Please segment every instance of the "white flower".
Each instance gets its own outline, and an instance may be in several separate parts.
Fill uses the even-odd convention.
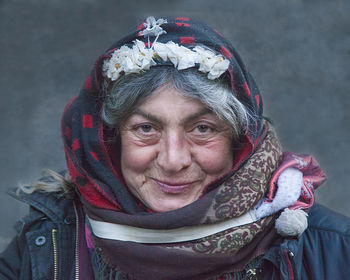
[[[228,68],[229,64],[229,60],[225,59],[224,60],[221,56],[213,66],[209,73],[208,74],[208,79],[209,79],[213,80],[221,76]]]
[[[154,42],[152,48],[146,48],[145,44],[141,41],[135,39],[133,47],[123,46],[112,54],[112,57],[104,62],[102,69],[105,76],[113,81],[117,80],[122,73],[126,75],[132,73],[138,73],[144,70],[149,70],[151,66],[156,65],[154,58],[157,57],[165,62],[169,61],[179,70],[187,69],[199,65],[199,69],[198,70],[204,73],[208,73],[207,77],[212,80],[217,78],[227,70],[229,65],[229,60],[225,59],[222,55],[216,55],[213,51],[205,49],[202,47],[198,46],[191,50],[191,49],[179,45],[171,41],[167,42],[166,44],[162,43]]]
[[[208,79],[212,79],[212,80],[217,78],[227,70],[229,65],[229,60],[225,59],[222,55],[216,55],[215,53],[200,46],[196,46],[193,50],[197,52],[199,58],[198,62],[200,66],[198,70],[205,73],[208,73]]]
[[[156,64],[153,59],[153,50],[145,47],[145,45],[142,41],[136,40],[135,39],[135,43],[132,49],[131,55],[131,59],[135,65],[135,67],[129,71],[136,72],[134,71],[138,72],[141,70],[148,70],[151,66]],[[130,73],[127,70],[126,73]],[[138,71],[135,70],[140,70]]]
[[[155,43],[153,46],[154,49],[156,54],[164,61],[168,61],[168,60],[179,70],[187,69],[195,66],[195,62],[196,63],[198,59],[197,57],[197,53],[183,46],[179,46],[179,45],[171,41],[165,44],[161,43]]]
[[[157,55],[165,62],[168,60],[168,53],[169,49],[167,45],[171,42],[166,43],[168,44],[158,43],[159,42],[152,44],[152,47]]]
[[[114,59],[110,59],[109,61],[105,61],[103,67],[103,71],[104,71],[106,76],[112,80],[114,80],[118,79],[119,75],[122,70],[119,63]]]
[[[126,74],[134,73],[138,73],[142,70],[148,70],[151,66],[156,64],[153,59],[153,55],[154,51],[145,47],[145,44],[141,41],[135,40],[133,47],[131,48],[124,46],[114,52],[109,60],[110,61],[105,61],[102,69],[106,76],[113,81],[119,78],[119,77],[123,71]]]
[[[157,36],[168,33],[159,26],[167,22],[167,20],[163,19],[154,20],[156,19],[152,16],[151,16],[146,19],[146,23],[144,23],[145,29],[139,32],[139,34],[145,37],[148,36]]]
[[[198,57],[197,53],[183,46],[180,46],[179,49],[179,54],[180,52],[179,58],[179,62],[177,67],[179,71],[180,70],[190,68],[195,66],[196,61],[197,63]]]
[[[204,48],[200,46],[196,46],[193,50],[199,54],[202,58],[211,58],[215,57],[215,53],[213,51],[206,49],[204,49]]]
[[[172,63],[175,67],[177,67],[179,62],[179,58],[180,54],[179,53],[178,44],[175,43],[171,41],[166,44],[167,50],[167,57]]]

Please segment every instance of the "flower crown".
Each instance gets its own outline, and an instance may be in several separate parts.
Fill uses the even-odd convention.
[[[212,50],[206,49],[198,45],[192,49],[181,46],[171,41],[164,43],[157,42],[158,37],[166,32],[160,25],[168,22],[163,19],[155,20],[155,17],[149,17],[144,24],[145,29],[138,33],[148,38],[148,46],[150,46],[149,39],[150,36],[156,36],[156,37],[151,47],[146,47],[145,43],[136,39],[131,47],[123,45],[118,49],[113,52],[111,58],[105,60],[102,69],[104,75],[112,81],[116,80],[123,74],[127,75],[131,73],[139,73],[144,70],[149,70],[151,66],[161,63],[171,63],[179,70],[188,69],[197,65],[199,72],[208,73],[207,78],[213,80],[222,75],[228,68],[229,64],[229,60],[225,59],[222,55],[215,54]]]

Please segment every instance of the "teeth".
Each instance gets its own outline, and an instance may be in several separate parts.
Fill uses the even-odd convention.
[[[169,185],[164,183],[158,182],[159,184],[165,187],[171,188],[175,188],[184,187],[190,184],[176,185]]]
[[[163,187],[171,189],[178,189],[185,188],[191,185],[193,183],[188,183],[176,185],[169,185],[165,183],[159,181],[155,181],[158,182],[156,183]]]

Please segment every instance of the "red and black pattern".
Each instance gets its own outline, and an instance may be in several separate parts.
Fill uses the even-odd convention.
[[[69,172],[81,195],[84,204],[94,207],[132,214],[145,210],[140,204],[129,192],[125,186],[119,170],[119,156],[118,141],[110,141],[109,135],[114,135],[113,130],[106,128],[101,120],[100,111],[104,96],[102,89],[104,78],[101,70],[104,60],[110,57],[112,52],[124,45],[132,46],[135,39],[141,40],[147,44],[147,39],[139,35],[139,31],[144,28],[143,22],[138,27],[111,46],[97,61],[91,74],[87,79],[79,95],[71,100],[65,109],[62,121],[62,133]],[[230,62],[229,69],[223,74],[232,87],[232,92],[254,115],[258,116],[257,122],[250,125],[248,133],[242,137],[243,148],[235,156],[235,170],[255,151],[259,141],[263,126],[261,117],[263,109],[261,97],[252,77],[247,70],[237,52],[229,42],[217,31],[203,24],[193,21],[186,17],[176,17],[178,18],[167,19],[167,24],[162,24],[162,28],[168,33],[159,36],[158,41],[164,43],[171,41],[190,48],[196,45],[204,45],[226,57]]]
[[[104,125],[100,115],[101,107],[105,97],[101,86],[106,82],[101,70],[104,60],[110,58],[113,51],[124,45],[132,46],[135,39],[141,40],[147,45],[149,41],[138,34],[145,27],[142,22],[133,31],[111,46],[96,62],[79,95],[71,100],[65,109],[62,120],[62,133],[68,168],[84,206],[84,211],[93,219],[145,228],[160,229],[167,229],[204,224],[235,217],[249,210],[265,192],[269,200],[273,199],[276,188],[277,175],[288,167],[295,167],[302,171],[305,178],[301,196],[294,208],[308,208],[313,202],[313,188],[317,187],[324,179],[324,175],[314,160],[310,157],[287,155],[282,164],[279,163],[281,153],[277,138],[273,141],[269,141],[268,126],[263,124],[262,115],[263,109],[262,100],[258,89],[235,49],[218,31],[183,16],[168,20],[162,27],[167,33],[160,36],[157,41],[164,43],[171,41],[190,48],[199,45],[203,45],[225,56],[230,62],[229,68],[221,77],[231,85],[232,92],[257,118],[256,122],[250,124],[248,132],[240,138],[242,148],[235,151],[235,161],[232,173],[206,187],[206,193],[198,200],[182,208],[172,211],[161,213],[148,212],[146,207],[131,194],[125,185],[119,166],[120,146],[115,130]],[[276,232],[273,228],[273,217],[268,217],[269,221],[262,227],[262,231],[235,253],[209,254],[199,254],[176,248],[169,248],[161,244],[159,246],[98,238],[94,238],[94,245],[101,250],[104,264],[108,264],[115,271],[133,275],[139,273],[137,279],[186,279],[210,278],[226,273],[228,278],[232,271],[239,272],[256,256],[264,253],[276,237]],[[240,206],[234,199],[245,196],[246,201],[240,200],[244,205]],[[257,196],[256,183],[263,188]],[[247,193],[239,186],[249,187]],[[267,185],[270,174],[272,178],[268,189]],[[238,195],[234,189],[238,189],[242,193]],[[271,175],[274,169],[276,175]],[[265,180],[260,174],[264,174]]]

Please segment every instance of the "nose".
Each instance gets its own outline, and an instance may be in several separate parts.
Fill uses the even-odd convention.
[[[175,173],[180,171],[190,166],[192,161],[191,154],[190,146],[187,142],[182,132],[171,131],[162,136],[162,139],[159,152],[157,158],[157,162],[164,172],[169,173]]]

